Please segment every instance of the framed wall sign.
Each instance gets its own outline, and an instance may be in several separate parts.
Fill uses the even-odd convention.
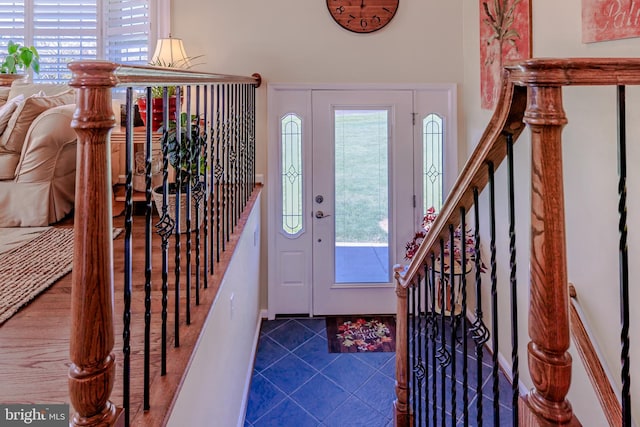
[[[587,43],[619,39],[636,37],[640,37],[640,3],[636,0],[582,0],[582,42]]]

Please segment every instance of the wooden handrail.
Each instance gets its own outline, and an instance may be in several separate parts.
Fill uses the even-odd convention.
[[[600,360],[600,357],[594,345],[588,330],[582,318],[581,312],[576,290],[573,284],[569,284],[569,290],[571,305],[571,333],[574,341],[575,347],[582,360],[597,397],[602,407],[610,427],[618,427],[622,425],[622,410],[620,402],[617,397],[609,378]]]
[[[75,426],[104,426],[119,425],[124,421],[120,411],[109,399],[115,380],[115,370],[113,312],[113,272],[111,184],[109,134],[115,123],[111,102],[111,89],[117,86],[132,85],[172,85],[227,83],[245,83],[260,85],[260,75],[248,77],[203,73],[162,68],[125,66],[105,61],[78,61],[68,64],[73,76],[68,85],[76,89],[76,110],[71,124],[78,136],[74,231],[74,250],[72,284],[70,356],[69,383],[70,400],[76,412],[69,423]]]
[[[462,207],[468,213],[473,203],[473,190],[482,191],[488,182],[486,165],[491,162],[496,169],[506,155],[506,136],[510,134],[515,142],[526,124],[530,127],[532,152],[530,290],[528,361],[534,387],[524,399],[529,412],[520,416],[522,425],[544,425],[548,424],[579,425],[566,398],[571,380],[571,357],[569,353],[569,305],[568,301],[563,183],[562,176],[562,129],[567,122],[562,103],[562,87],[574,85],[640,85],[640,58],[582,58],[552,59],[542,58],[528,60],[506,66],[503,71],[502,85],[497,108],[479,142],[455,183],[438,216],[405,273],[396,279],[400,287],[412,286],[428,261],[429,254],[439,255],[441,238],[446,240],[450,225],[459,226]],[[398,348],[396,358],[406,358],[407,349]],[[398,313],[398,322],[404,321],[402,313]]]

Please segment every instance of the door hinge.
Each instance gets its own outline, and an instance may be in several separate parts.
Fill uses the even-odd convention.
[[[413,195],[413,208],[416,208],[416,195]]]
[[[416,121],[416,117],[417,113],[411,113],[412,115],[412,123],[415,127]]]

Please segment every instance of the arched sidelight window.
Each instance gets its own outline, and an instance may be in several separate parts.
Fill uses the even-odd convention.
[[[302,192],[303,188],[302,159],[302,121],[299,116],[289,112],[281,120],[281,149],[282,157],[281,161],[282,191],[282,229],[285,235],[294,236],[301,232],[303,225]]]
[[[428,208],[433,206],[438,213],[443,203],[443,148],[444,135],[443,126],[443,118],[436,114],[429,114],[424,118],[423,123],[422,143],[423,147],[423,212],[426,212]]]

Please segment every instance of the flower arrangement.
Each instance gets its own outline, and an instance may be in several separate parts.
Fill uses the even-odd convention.
[[[464,249],[466,253],[466,258],[468,263],[475,263],[475,240],[472,229],[467,229],[464,237],[461,228],[457,227],[454,231],[454,247],[453,251],[454,261],[461,269],[462,265],[462,248],[464,240]],[[416,232],[412,240],[406,243],[405,259],[410,260],[414,257],[420,246],[436,219],[438,215],[434,207],[429,207],[423,219],[420,231]],[[445,262],[445,269],[448,269],[448,263],[450,259],[450,243],[448,239],[445,242],[444,260]],[[481,262],[481,271],[485,272],[485,265]]]

